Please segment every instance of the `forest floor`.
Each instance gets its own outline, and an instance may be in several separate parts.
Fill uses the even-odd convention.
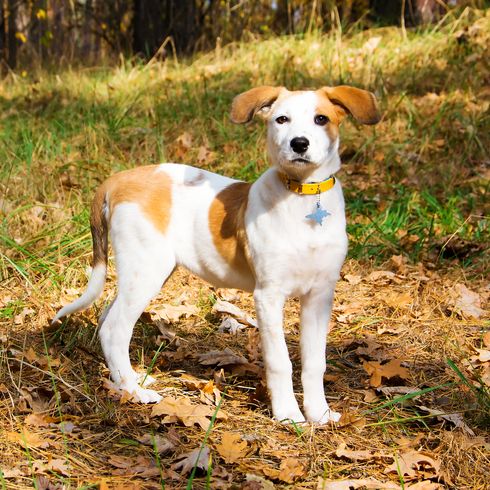
[[[356,489],[489,489],[490,364],[488,223],[490,70],[487,52],[490,36],[490,13],[468,9],[460,16],[423,30],[406,32],[395,28],[264,40],[232,45],[189,60],[153,61],[145,66],[128,60],[113,68],[68,69],[58,73],[11,73],[0,85],[0,177],[0,487],[8,489],[119,488]],[[97,337],[97,320],[103,308],[115,294],[115,274],[111,263],[104,297],[91,308],[53,327],[49,324],[58,308],[78,296],[86,286],[91,253],[88,208],[94,190],[111,172],[164,160],[188,163],[252,182],[266,167],[264,128],[259,122],[242,128],[228,122],[232,96],[257,84],[285,84],[289,89],[340,84],[353,84],[376,92],[384,119],[372,129],[346,122],[341,131],[342,170],[339,174],[346,196],[350,252],[337,287],[327,351],[326,391],[330,406],[343,414],[339,423],[320,426],[283,425],[271,419],[257,329],[249,326],[231,334],[221,328],[229,302],[253,318],[252,298],[248,293],[215,289],[179,269],[136,324],[131,352],[134,365],[156,378],[155,387],[165,398],[154,407],[136,404],[112,388]],[[286,306],[285,329],[300,397],[298,302],[292,298]]]

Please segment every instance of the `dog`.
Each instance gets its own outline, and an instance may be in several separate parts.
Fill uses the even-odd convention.
[[[334,291],[348,247],[343,195],[340,182],[333,176],[340,169],[339,146],[339,124],[348,115],[365,125],[376,124],[380,119],[375,96],[370,92],[349,86],[324,87],[317,90],[289,91],[285,87],[259,86],[236,96],[232,102],[231,119],[234,123],[248,123],[256,116],[267,121],[267,150],[272,166],[252,184],[236,180],[187,165],[169,163],[135,168],[112,175],[96,191],[91,210],[91,230],[93,242],[93,267],[86,291],[76,300],[59,311],[53,321],[86,308],[102,294],[106,277],[109,231],[115,257],[118,280],[117,296],[101,315],[99,335],[104,356],[115,384],[132,395],[133,400],[145,403],[157,402],[162,398],[157,392],[140,385],[141,379],[131,366],[129,348],[134,325],[152,298],[156,295],[177,266],[182,266],[215,286],[237,288],[253,293],[273,416],[278,421],[324,423],[339,420],[340,414],[330,409],[324,395],[325,348]],[[300,304],[303,411],[299,407],[293,388],[291,364],[283,330],[283,308],[287,297],[299,297]]]

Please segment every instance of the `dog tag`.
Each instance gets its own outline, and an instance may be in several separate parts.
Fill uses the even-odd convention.
[[[322,208],[320,202],[316,202],[316,209],[313,213],[306,215],[306,218],[310,220],[314,221],[319,224],[322,225],[322,223],[323,219],[332,214],[328,212],[328,211]]]

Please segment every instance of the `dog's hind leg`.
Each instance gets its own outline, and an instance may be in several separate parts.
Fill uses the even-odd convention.
[[[117,235],[113,234],[113,240],[118,278],[118,293],[113,303],[106,311],[100,326],[99,335],[104,354],[112,379],[118,388],[128,391],[135,401],[146,403],[157,402],[162,398],[157,392],[143,388],[138,384],[139,377],[130,364],[129,347],[135,323],[150,301],[159,291],[175,267],[175,257],[167,239],[141,221],[137,223],[126,223],[126,226],[118,228]],[[132,220],[130,215],[128,221]]]

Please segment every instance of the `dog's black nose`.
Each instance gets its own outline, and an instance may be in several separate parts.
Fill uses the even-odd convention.
[[[290,145],[294,152],[301,154],[305,153],[308,148],[309,144],[309,140],[305,137],[295,137],[290,141]]]

